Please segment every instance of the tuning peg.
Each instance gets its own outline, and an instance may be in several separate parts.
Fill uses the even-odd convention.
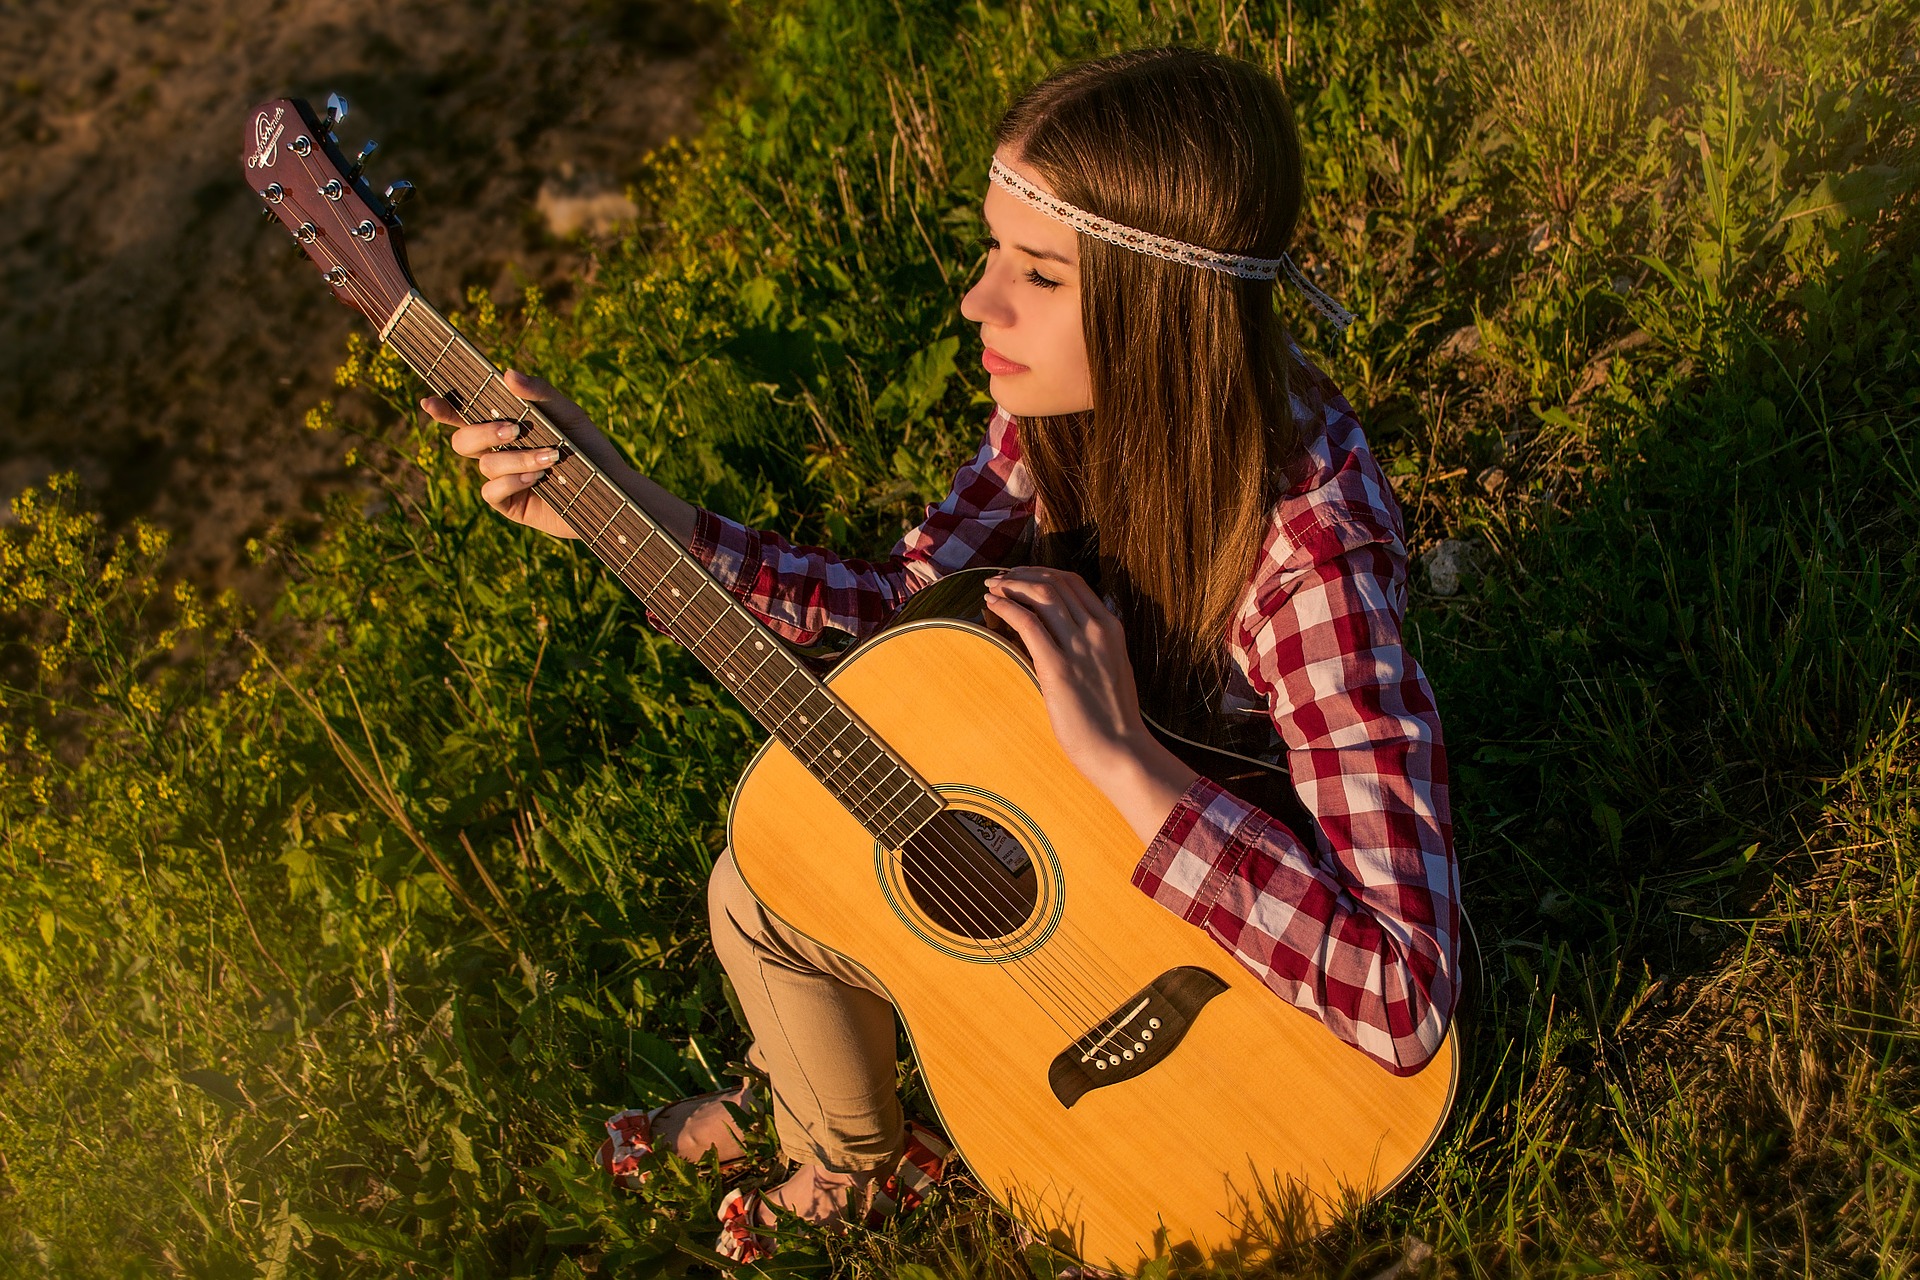
[[[363,171],[367,161],[377,148],[377,142],[368,139],[364,144],[350,168],[347,175],[350,180],[359,177]]]
[[[407,180],[402,179],[394,182],[385,189],[384,194],[390,213],[396,210],[400,205],[414,194],[415,188],[414,184]]]
[[[338,93],[330,93],[327,100],[325,113],[321,122],[322,131],[331,134],[335,127],[347,117],[349,108],[347,100]]]

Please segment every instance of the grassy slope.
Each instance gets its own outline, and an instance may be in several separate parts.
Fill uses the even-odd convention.
[[[1408,1187],[1286,1267],[1367,1274],[1419,1236],[1455,1271],[1910,1272],[1916,1256],[1914,766],[1916,447],[1915,13],[1910,0],[1851,9],[1765,0],[1411,9],[1402,0],[1220,11],[1178,3],[1058,11],[794,0],[735,14],[752,69],[694,152],[662,156],[646,233],[606,259],[570,315],[469,313],[484,342],[572,390],[656,475],[729,513],[859,549],[881,548],[968,448],[984,418],[980,376],[954,357],[992,116],[1008,90],[1064,57],[1167,38],[1222,46],[1284,69],[1308,134],[1313,204],[1307,259],[1364,319],[1343,341],[1300,323],[1358,406],[1422,547],[1461,539],[1476,566],[1457,595],[1419,595],[1410,631],[1440,695],[1454,763],[1459,844],[1486,965],[1470,1088],[1440,1149]],[[387,407],[333,423],[388,496],[334,513],[325,542],[275,548],[294,580],[256,650],[228,605],[162,589],[152,536],[110,545],[68,489],[36,495],[0,545],[10,627],[0,948],[0,1259],[25,1274],[641,1275],[696,1266],[718,1194],[712,1177],[678,1164],[657,1173],[648,1200],[611,1195],[585,1164],[605,1111],[705,1086],[742,1047],[702,934],[699,889],[751,726],[585,562],[491,519],[463,471],[399,412],[409,391],[393,363],[361,348],[341,376]],[[792,1263],[898,1275],[1018,1273],[1003,1227],[962,1196],[890,1240],[795,1240]]]

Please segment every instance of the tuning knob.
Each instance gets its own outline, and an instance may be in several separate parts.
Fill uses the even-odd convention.
[[[347,117],[349,108],[347,100],[338,93],[330,93],[327,99],[325,113],[321,122],[321,130],[331,134],[335,127]]]
[[[415,185],[406,179],[396,181],[385,188],[384,194],[390,213],[396,211],[400,205],[415,193]]]
[[[367,161],[377,148],[377,142],[368,139],[363,145],[349,170],[347,175],[350,180],[357,178],[362,174]]]

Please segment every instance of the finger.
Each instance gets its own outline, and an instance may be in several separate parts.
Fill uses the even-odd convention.
[[[1112,617],[1111,610],[1082,575],[1065,571],[1059,575],[1059,581],[1063,590],[1079,603],[1083,611],[1097,620],[1104,616]]]
[[[546,380],[511,369],[505,371],[505,381],[509,390],[522,399],[531,402],[538,402],[560,398],[559,392]]]
[[[1015,600],[1033,611],[1046,621],[1056,640],[1063,648],[1068,646],[1074,636],[1088,630],[1086,615],[1067,599],[1064,592],[1055,583],[1024,578],[1004,578],[997,581],[997,595]]]
[[[1037,674],[1041,676],[1044,686],[1063,672],[1065,664],[1064,656],[1046,625],[1031,611],[1009,598],[989,596],[986,607],[1008,625],[1024,643]]]
[[[497,508],[503,508],[508,501],[522,495],[543,477],[544,471],[526,472],[491,480],[482,487],[481,496],[488,504]]]
[[[1078,625],[1083,625],[1091,614],[1087,607],[1087,600],[1097,600],[1086,586],[1084,579],[1072,572],[1037,566],[1023,566],[1002,575],[1003,579],[1030,586],[1043,597],[1057,600]],[[1076,585],[1081,589],[1075,592]]]
[[[462,427],[451,434],[449,443],[455,452],[463,456],[475,458],[482,457],[499,446],[517,439],[521,433],[520,425],[510,422],[490,422],[482,424]]]
[[[422,410],[435,420],[445,425],[460,427],[468,425],[455,406],[448,400],[435,394],[421,399],[419,403]]]
[[[591,423],[585,411],[543,379],[524,374],[516,370],[506,370],[504,381],[508,390],[525,401],[541,405],[552,420],[565,429]]]
[[[480,457],[478,464],[481,474],[489,479],[493,479],[530,472],[544,472],[559,460],[559,451],[554,448],[504,450],[486,453]]]

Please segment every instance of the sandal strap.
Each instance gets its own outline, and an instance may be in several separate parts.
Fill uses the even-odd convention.
[[[761,1197],[758,1191],[735,1188],[722,1200],[719,1210],[721,1229],[714,1251],[739,1264],[750,1265],[772,1256],[775,1251],[774,1241],[756,1230]]]
[[[876,1203],[876,1211],[906,1212],[918,1207],[932,1188],[943,1180],[952,1148],[943,1134],[918,1120],[909,1119],[906,1124],[904,1149],[897,1170],[882,1183],[880,1193],[893,1204],[891,1211]]]
[[[653,1126],[663,1111],[682,1102],[700,1103],[724,1097],[733,1090],[719,1090],[646,1110],[628,1109],[617,1113],[604,1122],[609,1139],[596,1153],[595,1162],[617,1180],[638,1173],[641,1161],[655,1153]],[[748,1080],[737,1106],[750,1113],[757,1111],[754,1083]],[[722,1169],[740,1162],[735,1160],[722,1162]]]
[[[610,1144],[599,1149],[603,1159],[597,1160],[608,1173],[617,1178],[637,1172],[642,1159],[651,1156],[654,1152],[652,1126],[662,1107],[648,1111],[630,1109],[619,1112],[605,1122]]]

